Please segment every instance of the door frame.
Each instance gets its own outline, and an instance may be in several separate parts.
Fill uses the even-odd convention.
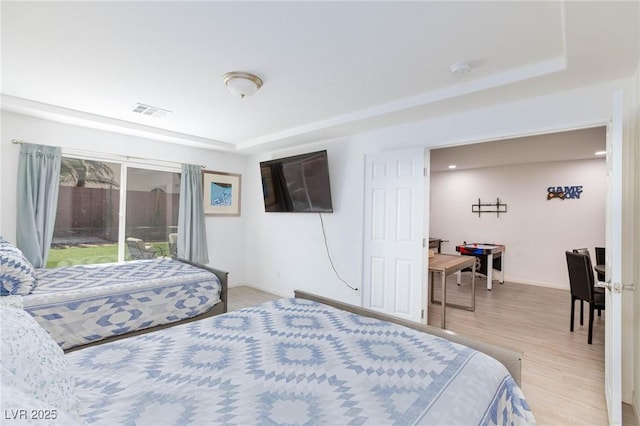
[[[603,127],[608,129],[610,124],[610,117],[598,119],[591,117],[577,125],[568,124],[564,127],[562,124],[550,127],[546,127],[543,125],[534,126],[526,132],[520,133],[508,131],[504,134],[491,137],[477,137],[471,136],[463,140],[459,140],[452,143],[435,146],[428,146],[424,148],[428,152],[434,149],[476,144],[500,140],[540,135],[559,133],[567,131],[585,129],[597,127]],[[630,397],[624,393],[623,381],[629,381],[633,382],[633,378],[628,374],[624,374],[629,372],[629,363],[625,366],[625,346],[623,344],[619,349],[622,357],[621,367],[622,371],[621,379],[619,383],[620,391],[622,402],[626,400],[630,401]],[[624,271],[625,265],[625,257],[624,253],[629,249],[633,252],[633,245],[627,242],[623,238],[621,242],[622,253],[620,260],[622,264],[620,274]],[[621,127],[619,130],[622,134],[622,143],[617,153],[621,158],[626,145],[626,139],[624,133],[624,116],[625,106],[621,104],[623,117]],[[627,329],[621,328],[622,341],[628,339],[633,340],[633,330],[627,327]],[[629,167],[622,170],[622,178],[623,187],[625,181],[628,177]],[[624,227],[625,222],[625,211],[623,206],[619,216]],[[608,105],[610,114],[614,113],[611,100]],[[622,89],[611,90],[612,95],[616,93],[623,93]],[[426,188],[425,190],[430,191],[430,181]],[[427,223],[424,228],[429,231],[429,224]],[[425,167],[431,168],[429,163],[425,163]],[[425,217],[425,222],[429,222],[429,218]],[[425,198],[429,198],[429,194],[425,194]],[[428,214],[428,208],[425,212],[426,217]]]
[[[607,192],[606,215],[606,280],[609,285],[605,290],[605,393],[609,422],[613,425],[622,424],[622,296],[622,292],[612,291],[612,284],[623,283],[622,270],[623,239],[622,230],[624,219],[624,213],[622,197],[623,181],[622,159],[624,142],[623,131],[623,96],[621,91],[617,91],[613,94],[611,117],[607,126]]]

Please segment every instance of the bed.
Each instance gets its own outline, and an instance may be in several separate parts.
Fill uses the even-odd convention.
[[[363,315],[370,313],[360,308],[339,304],[344,310],[316,301],[324,299],[298,292],[298,297],[280,300],[158,331],[82,349],[62,355],[74,392],[62,386],[65,396],[44,404],[68,425],[70,420],[99,425],[130,424],[146,425],[229,424],[407,424],[452,425],[534,424],[535,420],[514,377],[502,363],[484,353],[456,343],[461,337],[443,331],[445,338],[426,333],[425,325],[411,328]],[[3,309],[3,387],[13,394],[12,387],[24,385],[4,372],[16,342],[10,329],[11,321]],[[519,378],[518,355],[497,349],[498,356],[512,358],[511,369]],[[8,402],[3,402],[3,409],[16,410],[28,403]],[[23,322],[15,320],[21,333],[25,332]],[[28,395],[28,388],[15,391]]]
[[[222,424],[407,424],[452,425],[534,424],[535,420],[514,377],[502,363],[484,353],[454,342],[459,336],[444,332],[447,339],[426,332],[363,315],[369,311],[346,305],[344,310],[316,301],[313,296],[297,292],[298,297],[283,299],[158,331],[85,348],[65,354],[30,316],[21,309],[0,307],[2,330],[2,364],[3,412],[30,420],[36,415],[37,424],[153,425]],[[508,355],[514,362],[510,368],[519,377],[518,354],[497,350],[501,357]],[[33,361],[33,353],[42,356],[44,367]]]
[[[78,265],[49,269],[33,269],[17,248],[4,241],[0,241],[2,272],[3,296],[10,294],[19,294],[23,296],[24,309],[32,315],[63,349],[67,350],[106,339],[114,339],[144,330],[162,327],[226,312],[227,273],[183,260],[165,258],[93,265]]]

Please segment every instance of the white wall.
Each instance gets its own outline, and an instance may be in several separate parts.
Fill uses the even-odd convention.
[[[0,145],[0,163],[0,237],[6,238],[3,229],[3,219],[4,215],[3,213],[6,208],[4,204],[4,181],[3,177],[4,173],[4,161],[3,159],[4,155],[4,151],[2,148],[3,144],[11,141],[5,140],[2,134],[2,120],[0,114]]]
[[[635,73],[636,90],[631,78],[481,109],[321,142],[298,149],[274,152],[246,159],[230,154],[223,154],[177,146],[144,139],[55,123],[2,112],[2,128],[0,144],[0,234],[15,241],[15,187],[18,147],[10,143],[11,138],[72,148],[199,164],[205,162],[209,169],[243,174],[242,216],[238,218],[206,218],[211,264],[230,271],[231,283],[246,283],[284,295],[290,295],[297,287],[351,303],[360,304],[360,296],[347,288],[335,277],[326,257],[317,215],[295,214],[266,214],[263,209],[258,161],[318,149],[328,149],[335,213],[324,215],[328,239],[337,269],[347,281],[357,286],[361,286],[364,155],[369,152],[420,146],[438,147],[565,130],[607,123],[610,114],[612,89],[620,88],[635,98],[632,120],[638,120],[638,72]],[[635,297],[635,327],[627,328],[625,336],[636,336],[636,349],[640,332],[640,296]],[[634,265],[636,284],[640,275],[636,250],[636,259],[623,258],[623,265]],[[627,363],[623,363],[623,379],[627,384],[634,375]],[[640,188],[637,176],[636,185],[628,188],[625,196],[632,197]],[[638,407],[640,376],[636,370],[635,402]],[[625,246],[622,253],[633,253],[633,247]],[[637,362],[638,357],[627,352],[625,356]]]
[[[259,161],[296,154],[302,150],[288,150],[272,155],[255,156],[249,159],[246,174],[247,197],[244,212],[246,220],[245,240],[246,248],[246,277],[251,285],[285,296],[292,296],[294,288],[328,296],[336,296],[349,303],[360,304],[360,293],[351,290],[337,278],[328,259],[319,215],[314,213],[265,213],[260,178]],[[362,236],[363,177],[360,164],[363,160],[363,149],[355,143],[326,143],[307,146],[301,151],[307,152],[328,149],[329,168],[332,191],[333,213],[323,214],[327,243],[339,275],[353,287],[361,288]]]
[[[249,193],[242,211],[246,221],[246,276],[248,284],[284,295],[291,295],[294,289],[307,290],[350,303],[360,304],[360,295],[351,291],[333,276],[325,256],[317,217],[298,214],[266,214],[263,209],[258,161],[323,148],[328,150],[335,213],[325,215],[329,240],[337,268],[350,283],[360,286],[362,278],[363,194],[364,155],[369,152],[420,146],[433,148],[593,126],[606,124],[610,118],[613,90],[622,89],[627,97],[633,90],[633,78],[626,79],[496,106],[321,142],[296,150],[274,152],[249,158],[244,189]],[[623,355],[627,362],[623,362],[623,400],[629,401],[628,391],[632,385],[634,372],[628,361],[638,363],[638,358],[626,346]],[[633,253],[633,244],[628,240],[623,249],[623,263],[627,268],[632,260],[627,253]],[[623,329],[625,338],[633,333],[638,334],[640,326]],[[636,187],[630,187],[623,196],[633,198]],[[633,312],[623,312],[623,316],[633,316]],[[627,169],[623,173],[634,173]]]
[[[330,245],[336,266],[346,280],[353,285],[361,286],[362,277],[364,161],[365,153],[420,146],[440,147],[539,133],[546,133],[597,124],[605,124],[608,120],[611,108],[611,96],[613,88],[630,86],[628,79],[614,82],[462,113],[321,142],[293,150],[285,150],[254,156],[249,159],[244,187],[247,193],[243,211],[246,221],[246,276],[248,284],[284,295],[291,295],[294,289],[308,290],[351,303],[360,304],[360,296],[347,288],[333,275],[324,252],[318,215],[264,213],[258,162],[263,160],[322,149],[328,150],[332,190],[335,213],[324,215]]]
[[[634,278],[640,262],[640,251],[638,250],[637,229],[640,224],[640,212],[637,208],[637,204],[640,188],[636,181],[636,176],[638,169],[636,161],[636,154],[640,146],[640,135],[638,131],[640,110],[639,105],[640,101],[638,97],[639,71],[637,67],[633,78],[628,79],[630,83],[627,91],[623,91],[623,127],[622,137],[623,141],[622,166],[623,170],[622,177],[622,254],[622,284],[639,283]],[[635,341],[640,338],[640,327],[633,320],[638,311],[635,304],[639,295],[625,290],[622,294],[622,310],[621,314],[622,332],[621,344],[622,348],[622,401],[628,403],[633,403],[633,395],[639,393],[640,389],[634,382],[633,378],[637,371],[640,364],[640,352],[635,350]],[[639,413],[640,406],[635,403],[634,410]]]
[[[632,402],[636,417],[636,423],[640,425],[640,194],[640,148],[639,144],[640,136],[640,64],[635,72],[634,81],[634,96],[632,112],[631,116],[635,129],[632,139],[635,143],[634,162],[635,166],[634,187],[635,198],[633,222],[635,226],[633,237],[635,250],[635,254],[632,260],[633,264],[633,278],[632,282],[636,284],[637,289],[633,295],[625,296],[633,299],[634,313],[632,316],[632,323],[629,341],[633,348],[626,353],[631,353],[630,360],[625,364],[623,364],[623,371],[628,372],[632,367],[634,376],[633,385],[631,389],[632,395]]]
[[[258,163],[263,160],[322,149],[328,150],[335,213],[324,215],[330,247],[338,271],[351,285],[362,286],[364,158],[366,153],[420,146],[434,148],[594,126],[607,124],[611,114],[613,90],[622,89],[625,97],[625,124],[638,120],[638,95],[636,86],[639,78],[636,71],[635,79],[631,78],[462,113],[319,142],[295,149],[276,151],[251,157],[248,162],[244,188],[248,194],[244,202],[247,284],[289,297],[296,288],[359,305],[361,295],[350,290],[335,277],[326,259],[317,215],[264,213]],[[639,302],[636,298],[635,319],[633,303],[623,303],[623,399],[626,403],[631,401],[631,391],[635,388],[635,402],[638,398],[640,376],[634,366],[638,364],[640,350],[634,353],[632,340],[640,335]],[[637,279],[640,260],[632,238],[623,240],[623,280],[633,282],[633,276],[625,273],[634,269]],[[639,184],[625,187],[624,198],[634,200],[640,189]],[[639,227],[637,210],[625,222],[625,232],[635,232],[628,225],[631,220]],[[638,137],[626,135],[625,146],[638,145]],[[626,168],[622,174],[634,176],[634,168]]]
[[[595,246],[605,246],[606,161],[601,159],[530,164],[476,169],[435,172],[431,173],[431,216],[430,235],[451,241],[442,245],[443,253],[455,253],[455,246],[465,241],[505,244],[505,277],[506,281],[569,289],[569,285],[564,251],[584,247],[588,248],[595,263]],[[547,200],[547,187],[552,186],[570,186],[583,185],[583,192],[578,199],[557,199]],[[478,203],[478,197],[484,202],[494,202],[498,198],[507,205],[507,212],[498,216],[494,213],[472,213],[471,205]]]
[[[2,110],[1,116],[2,124],[0,146],[0,177],[3,189],[0,195],[0,207],[2,211],[0,225],[0,235],[10,241],[15,241],[16,225],[16,197],[17,165],[20,146],[11,143],[11,139],[18,139],[33,143],[59,146],[63,148],[79,150],[138,157],[182,163],[206,165],[208,170],[245,174],[246,157],[236,155],[180,146],[141,138],[65,124],[26,116]],[[243,242],[244,222],[243,217],[216,217],[206,216],[206,223],[210,265],[230,272],[229,278],[231,286],[244,281],[244,249]]]

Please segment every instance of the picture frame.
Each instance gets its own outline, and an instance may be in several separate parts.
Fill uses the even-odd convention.
[[[241,210],[241,175],[239,174],[202,170],[203,180],[203,193],[204,215],[210,215],[233,216],[240,216]]]

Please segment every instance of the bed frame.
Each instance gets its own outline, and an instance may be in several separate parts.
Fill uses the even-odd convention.
[[[228,306],[228,272],[223,271],[192,262],[181,258],[173,257],[173,259],[196,267],[211,272],[217,276],[220,281],[221,286],[220,297],[221,301],[215,305],[208,311],[192,317],[169,323],[155,326],[118,335],[109,337],[90,343],[73,347],[64,351],[66,353],[72,352],[77,350],[110,342],[125,338],[148,333],[170,327],[202,319],[221,314],[226,313]]]
[[[221,303],[216,304],[209,312],[200,315],[212,316],[227,312],[228,304],[228,272],[209,267],[189,261],[188,260],[176,257],[173,257],[173,259],[208,271],[216,275],[220,281],[221,285],[221,291],[220,295]]]
[[[451,331],[438,328],[405,320],[386,314],[357,306],[348,304],[302,291],[296,290],[294,292],[295,297],[309,300],[321,303],[342,310],[364,316],[390,322],[433,335],[470,347],[478,351],[486,354],[496,359],[504,365],[518,385],[521,386],[521,370],[522,354],[517,352],[469,339]]]

